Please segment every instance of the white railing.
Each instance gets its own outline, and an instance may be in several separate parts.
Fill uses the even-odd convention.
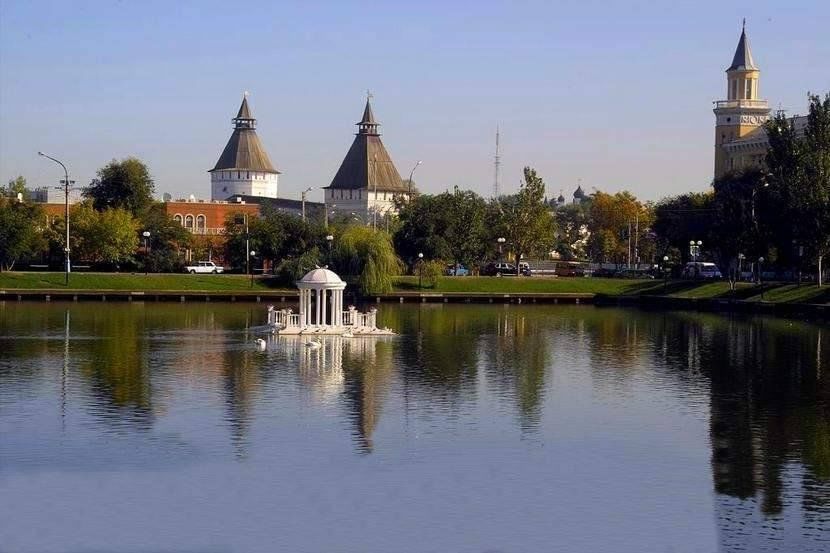
[[[376,318],[377,312],[373,309],[366,313],[361,313],[353,309],[351,309],[342,313],[342,325],[347,326],[363,327],[376,328]]]
[[[298,314],[292,313],[290,309],[283,309],[277,310],[270,307],[268,313],[268,324],[282,328],[293,327],[300,327],[300,315]]]

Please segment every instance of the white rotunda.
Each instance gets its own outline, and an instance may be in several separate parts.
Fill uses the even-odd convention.
[[[295,283],[299,291],[299,313],[293,314],[290,309],[277,310],[269,306],[268,322],[275,332],[282,334],[316,334],[367,335],[391,335],[395,333],[387,328],[377,329],[377,310],[373,308],[365,313],[358,312],[355,307],[350,305],[344,310],[343,295],[346,284],[337,274],[326,267],[316,267]]]

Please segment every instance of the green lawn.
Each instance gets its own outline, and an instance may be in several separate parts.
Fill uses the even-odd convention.
[[[107,273],[71,273],[69,286],[65,286],[65,277],[63,273],[15,272],[0,273],[0,289],[44,289],[67,290],[124,290],[139,291],[146,290],[169,291],[242,291],[251,290],[250,277],[245,275],[201,275],[179,274]],[[279,288],[270,286],[272,281],[256,277],[253,290],[275,290]]]
[[[797,303],[830,303],[830,285],[820,289],[814,285],[793,285],[765,284],[761,287],[748,283],[739,283],[736,291],[731,293],[727,282],[660,281],[656,280],[569,277],[441,277],[437,287],[418,289],[418,277],[404,276],[395,278],[395,291],[451,293],[562,293],[620,295],[664,295],[681,298],[732,298],[740,300]],[[215,275],[112,273],[72,273],[68,288],[64,283],[64,274],[56,272],[0,272],[0,290],[27,289],[78,290],[171,291],[214,292],[243,292],[252,290],[249,275]],[[275,291],[288,289],[276,285],[272,279],[256,277],[253,291]]]
[[[441,277],[436,288],[422,288],[423,292],[507,293],[581,293],[592,294],[599,293],[611,295],[642,293],[648,290],[657,288],[661,285],[660,281],[651,280],[568,277],[553,278],[545,277]],[[396,278],[395,289],[401,291],[418,291],[418,276],[404,276]]]

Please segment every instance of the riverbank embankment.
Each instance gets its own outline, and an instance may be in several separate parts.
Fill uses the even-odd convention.
[[[741,283],[733,290],[724,282],[668,281],[637,279],[522,277],[442,277],[430,288],[412,276],[396,278],[394,290],[389,293],[359,297],[349,293],[351,301],[410,303],[502,303],[509,304],[560,303],[639,306],[652,309],[677,309],[760,312],[790,316],[807,314],[825,317],[830,309],[830,287],[772,283],[763,284]],[[190,301],[296,303],[297,291],[277,284],[274,279],[260,276],[253,279],[245,275],[219,275],[76,273],[71,275],[68,287],[62,273],[1,273],[0,278],[0,301]]]

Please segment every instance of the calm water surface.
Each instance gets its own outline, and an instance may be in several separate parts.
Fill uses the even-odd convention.
[[[375,552],[599,552],[830,551],[830,329],[789,320],[562,306],[511,306],[381,305],[381,323],[401,331],[393,339],[327,339],[322,350],[310,351],[297,340],[270,338],[266,352],[256,351],[250,327],[265,323],[264,306],[231,304],[45,304],[0,302],[0,552],[271,552],[276,551]]]

